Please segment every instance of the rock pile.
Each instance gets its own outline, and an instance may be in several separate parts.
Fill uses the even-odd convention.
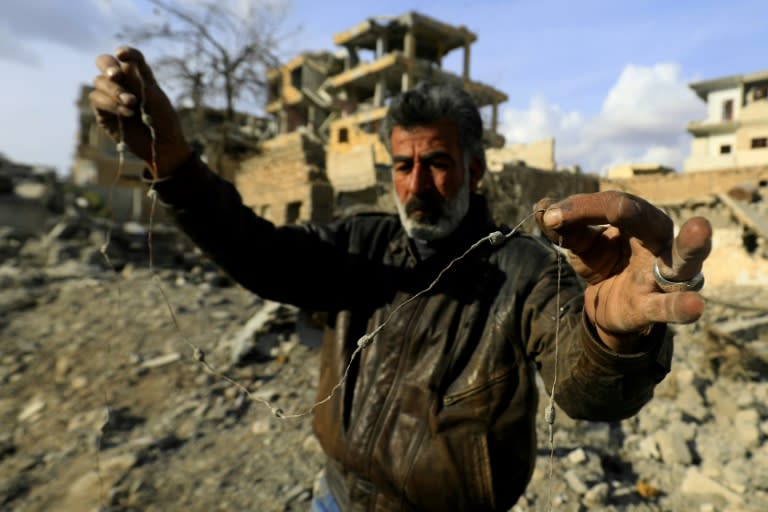
[[[551,500],[555,510],[714,511],[768,511],[768,331],[768,320],[763,309],[768,293],[760,288],[724,287],[706,292],[711,301],[703,319],[693,326],[677,327],[673,372],[658,386],[655,397],[635,418],[608,424],[571,421],[561,414],[556,425],[554,474],[550,479],[547,434],[542,424],[539,433],[539,458],[533,481],[524,499],[513,509],[517,512],[547,509],[544,504]],[[726,332],[724,328],[737,316],[754,318],[754,322],[742,321],[737,324],[750,327]]]
[[[107,265],[99,249],[105,241],[103,228],[69,220],[57,223],[42,237],[15,241],[0,237],[0,390],[0,509],[11,511],[264,511],[307,510],[314,478],[322,466],[322,452],[311,433],[310,416],[282,421],[221,377],[209,373],[194,360],[194,347],[202,348],[213,367],[250,389],[252,395],[288,412],[306,411],[314,401],[318,369],[318,330],[305,312],[263,301],[230,282],[172,232],[153,238],[164,247],[153,273],[146,266],[145,231],[115,228],[109,253],[117,272]],[[768,343],[767,290],[743,285],[708,289],[709,306],[701,322],[677,329],[673,371],[658,388],[655,399],[634,418],[616,423],[588,423],[557,415],[552,456],[541,404],[537,466],[529,489],[513,510],[600,511],[768,511]]]

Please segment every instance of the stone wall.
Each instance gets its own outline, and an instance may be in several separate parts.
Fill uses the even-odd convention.
[[[678,173],[665,175],[641,176],[625,179],[600,178],[600,190],[620,190],[640,196],[654,203],[663,205],[683,202],[693,199],[697,199],[710,194],[724,193],[735,186],[747,183],[757,184],[762,181],[768,180],[768,166],[747,168],[730,169],[719,171],[695,172]]]
[[[243,199],[244,204],[252,209],[258,214],[277,224],[282,224],[306,221],[325,222],[331,219],[333,204],[333,191],[323,171],[324,152],[321,145],[299,131],[289,134],[279,136],[265,143],[262,154],[244,161],[235,177],[234,182]]]
[[[555,142],[554,138],[549,138],[527,144],[514,144],[499,148],[490,148],[486,150],[486,157],[489,170],[496,172],[502,170],[506,162],[517,161],[524,162],[527,166],[545,170],[553,170],[556,168],[555,157]]]

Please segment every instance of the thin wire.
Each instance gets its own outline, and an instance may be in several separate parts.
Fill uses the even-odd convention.
[[[112,231],[114,224],[114,191],[124,172],[126,145],[124,138],[124,129],[122,117],[117,114],[118,141],[115,146],[118,156],[118,164],[116,173],[109,189],[107,204],[108,208],[112,213],[112,222],[109,223],[105,232],[105,240],[100,248],[100,252],[106,263],[115,275],[119,274],[108,254],[108,250],[111,243]],[[102,504],[106,504],[106,493],[104,488],[105,484],[101,469],[101,460],[100,453],[105,432],[112,418],[112,412],[110,390],[109,385],[103,386],[104,401],[103,418],[99,426],[96,436],[96,471],[99,482],[99,499]],[[112,360],[112,350],[111,337],[108,336],[105,341],[106,345],[106,354],[107,366]],[[117,296],[115,308],[119,313],[122,300],[122,292],[119,279],[116,283]]]
[[[193,351],[193,358],[204,367],[207,372],[223,379],[235,386],[246,396],[251,400],[260,403],[268,408],[274,417],[281,419],[295,419],[309,415],[318,407],[330,401],[347,380],[355,358],[374,341],[375,336],[384,328],[399,311],[410,303],[432,290],[449,270],[458,262],[486,242],[496,245],[500,245],[515,234],[523,224],[538,212],[533,212],[524,219],[509,232],[505,234],[500,231],[493,232],[474,243],[462,254],[450,261],[427,287],[401,303],[376,327],[372,331],[361,336],[340,379],[333,387],[326,397],[313,403],[308,409],[299,412],[287,413],[281,408],[273,405],[267,400],[253,395],[243,384],[219,371],[208,362],[202,349],[190,341],[185,336],[184,341]],[[152,252],[150,246],[150,269],[159,289],[176,329],[182,332],[179,321],[158,274],[153,271]],[[153,209],[156,199],[153,195]],[[150,222],[150,235],[152,231]]]
[[[151,141],[151,163],[153,179],[147,193],[151,201],[147,238],[150,273],[159,290],[176,330],[182,334],[185,342],[192,350],[194,359],[210,374],[220,378],[239,389],[247,398],[267,407],[275,418],[282,420],[299,418],[309,415],[318,407],[330,401],[347,380],[356,357],[373,342],[377,334],[406,306],[432,290],[452,267],[486,242],[496,246],[501,245],[515,234],[523,224],[540,211],[535,211],[528,215],[506,234],[500,231],[495,231],[477,241],[459,256],[451,260],[428,286],[394,308],[380,324],[370,332],[361,336],[340,379],[325,398],[317,401],[304,411],[293,413],[285,413],[281,408],[274,406],[267,400],[252,394],[245,385],[219,371],[207,361],[205,352],[186,337],[160,277],[155,269],[153,241],[154,223],[157,201],[157,194],[154,188],[157,174],[157,159],[156,136],[151,116],[145,112],[145,83],[139,72],[137,74],[142,90],[140,108],[142,122],[149,130]],[[549,405],[546,411],[546,419],[549,426],[550,456],[550,511],[552,506],[551,496],[554,458],[554,396],[558,370],[560,315],[560,292],[562,265],[560,254],[558,253],[555,342],[555,358],[554,375]],[[123,172],[125,147],[122,119],[118,117],[119,141],[117,147],[119,159],[118,170],[113,185],[113,189]],[[105,386],[105,419],[99,430],[98,443],[100,448],[104,430],[111,418],[108,391]],[[111,225],[100,251],[109,265],[115,270],[107,254],[111,236]],[[98,453],[97,454],[97,468],[100,484],[101,502],[105,503],[104,486]],[[107,355],[109,360],[111,348],[108,339],[107,344]],[[118,302],[120,295],[120,289],[118,284]],[[562,237],[558,243],[562,247]],[[110,203],[112,196],[112,188],[110,194]]]
[[[509,232],[505,234],[500,231],[493,232],[474,243],[461,255],[453,259],[439,273],[429,286],[400,304],[371,332],[361,336],[340,379],[333,387],[327,397],[313,403],[307,410],[294,413],[285,413],[281,408],[273,406],[269,401],[253,395],[243,384],[216,369],[207,361],[205,352],[186,337],[183,333],[180,323],[160,278],[154,268],[153,229],[157,198],[155,187],[157,169],[157,160],[156,135],[151,116],[145,112],[145,82],[141,74],[137,72],[141,90],[140,111],[142,122],[149,129],[151,141],[151,164],[154,178],[147,193],[151,200],[148,234],[149,270],[159,290],[176,329],[184,336],[185,343],[192,349],[193,357],[207,372],[224,380],[238,388],[249,399],[262,404],[268,408],[274,417],[281,419],[301,418],[310,414],[318,407],[330,401],[347,379],[355,358],[368,346],[373,342],[375,337],[403,307],[432,290],[451,267],[485,242],[495,245],[500,245],[515,234],[523,224],[538,212],[532,212],[521,221]]]
[[[214,368],[207,360],[204,351],[184,336],[184,341],[193,350],[193,357],[207,372],[224,380],[236,387],[251,400],[265,405],[275,417],[282,420],[299,418],[309,415],[318,407],[330,401],[347,380],[355,358],[374,341],[375,337],[401,309],[433,289],[447,272],[458,262],[487,241],[494,246],[502,244],[516,233],[523,224],[541,210],[528,215],[506,234],[499,231],[495,231],[475,242],[461,255],[451,260],[428,286],[393,309],[381,323],[369,333],[364,334],[358,341],[342,376],[325,398],[317,401],[304,411],[295,413],[286,413],[266,400],[254,395],[241,383]],[[141,87],[140,111],[142,123],[149,129],[151,141],[151,166],[153,179],[147,193],[151,200],[147,238],[149,257],[149,270],[159,290],[176,330],[183,333],[177,316],[154,265],[153,235],[157,198],[157,194],[154,188],[157,176],[157,156],[156,135],[151,116],[145,110],[146,86],[141,73],[137,71],[137,76]],[[555,341],[555,352],[554,375],[549,404],[545,412],[545,418],[549,426],[550,457],[549,486],[549,504],[552,511],[552,487],[554,456],[554,422],[555,418],[554,399],[558,370],[560,318],[560,293],[562,264],[561,257],[558,251]],[[111,204],[113,189],[123,173],[126,146],[124,140],[122,119],[118,115],[118,169],[109,194]],[[111,418],[110,398],[105,386],[105,418],[99,430],[97,443],[100,449],[103,433]],[[106,253],[110,243],[112,226],[106,232],[106,240],[100,251],[111,268],[116,270]],[[97,452],[97,468],[100,484],[101,501],[105,502],[103,483],[99,456]],[[107,339],[107,357],[110,358],[111,346]],[[118,282],[118,305],[120,298],[120,288]],[[557,244],[562,248],[562,237]]]
[[[555,403],[554,399],[558,376],[559,346],[559,338],[561,311],[560,310],[560,299],[562,268],[562,256],[560,250],[557,250],[557,279],[555,311],[556,316],[555,323],[555,345],[554,372],[549,398],[549,402],[545,410],[545,420],[548,425],[550,452],[549,456],[548,497],[549,511],[553,511],[553,499],[552,495],[554,464],[554,427],[556,414],[555,411]],[[558,248],[562,250],[562,235],[558,240]]]

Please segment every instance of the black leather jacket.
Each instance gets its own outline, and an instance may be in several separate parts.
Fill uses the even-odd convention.
[[[342,378],[360,337],[387,323],[351,364],[348,376],[332,400],[315,410],[314,430],[328,457],[327,479],[342,510],[507,511],[524,491],[535,463],[535,416],[538,394],[534,378],[538,369],[548,390],[554,377],[556,319],[559,315],[557,404],[572,417],[611,422],[635,414],[651,397],[654,387],[670,369],[672,344],[664,326],[656,326],[648,338],[647,352],[618,356],[598,341],[583,312],[581,283],[566,263],[561,268],[559,303],[557,251],[548,243],[528,235],[515,235],[498,248],[485,242],[451,267],[429,291],[413,298],[433,282],[442,269],[477,240],[495,230],[482,197],[473,197],[470,213],[454,234],[434,247],[435,254],[423,261],[414,253],[396,215],[358,215],[327,226],[274,226],[243,206],[234,187],[215,176],[200,161],[192,160],[171,179],[155,186],[183,229],[236,280],[262,297],[330,313],[323,347],[318,398],[325,398]]]

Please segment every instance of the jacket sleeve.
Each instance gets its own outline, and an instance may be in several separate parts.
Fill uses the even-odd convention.
[[[338,309],[341,302],[360,292],[354,288],[363,280],[355,278],[356,273],[370,271],[363,260],[347,253],[345,239],[348,235],[345,224],[339,223],[328,226],[301,225],[277,227],[245,206],[233,185],[212,172],[198,157],[194,156],[169,178],[156,181],[152,184],[162,204],[167,208],[179,227],[218,265],[239,283],[263,298],[320,311]]]
[[[670,370],[672,354],[672,338],[665,324],[656,324],[645,341],[646,351],[633,354],[618,354],[601,342],[586,315],[583,305],[583,286],[567,262],[562,261],[559,271],[556,253],[553,248],[550,255],[541,257],[546,262],[524,304],[523,326],[528,355],[533,359],[542,377],[549,394],[555,381],[555,401],[571,418],[598,421],[615,421],[635,415],[652,397],[655,387]],[[558,274],[560,274],[559,297],[558,301]]]

